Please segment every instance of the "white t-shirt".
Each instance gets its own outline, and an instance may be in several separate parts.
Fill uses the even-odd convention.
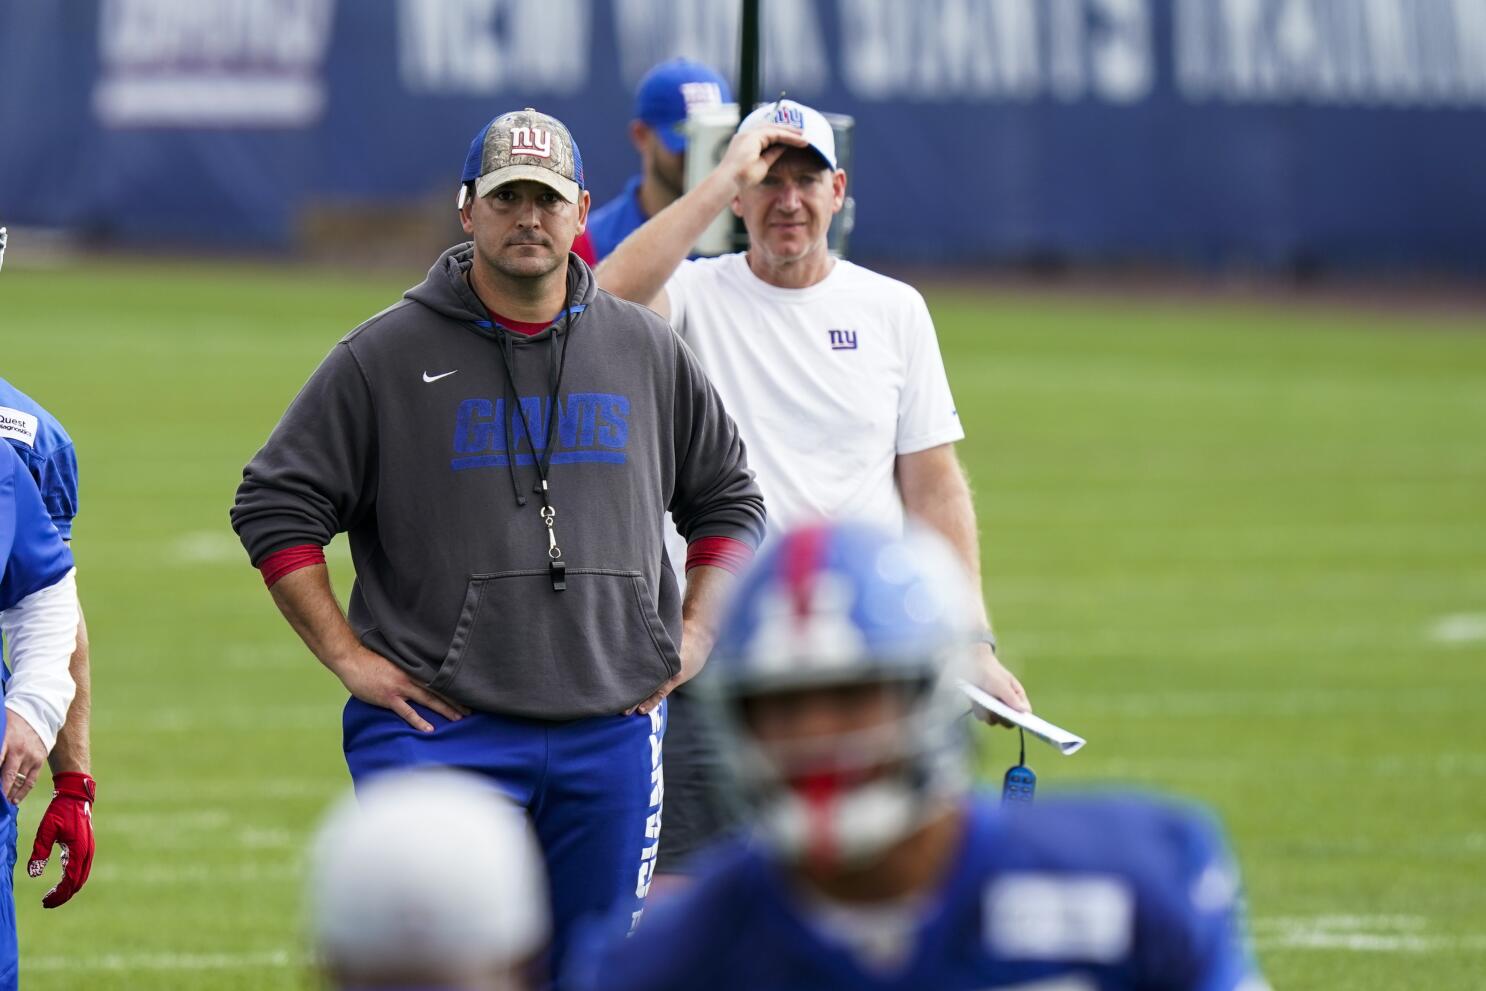
[[[771,534],[817,518],[854,518],[900,529],[905,517],[894,477],[895,457],[963,439],[932,321],[922,296],[909,285],[839,259],[823,281],[803,289],[775,288],[752,274],[743,253],[683,262],[666,285],[673,328],[695,352],[739,428],[764,497]],[[678,573],[684,571],[685,545],[671,528],[670,556]]]

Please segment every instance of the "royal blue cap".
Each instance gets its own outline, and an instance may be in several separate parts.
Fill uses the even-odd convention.
[[[634,116],[653,128],[670,151],[680,154],[685,148],[685,136],[679,127],[687,118],[689,108],[696,106],[713,106],[732,102],[731,90],[726,80],[714,70],[704,64],[683,58],[677,58],[656,65],[642,79],[637,90]]]

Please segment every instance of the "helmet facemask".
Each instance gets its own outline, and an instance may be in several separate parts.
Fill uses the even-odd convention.
[[[786,860],[848,870],[869,865],[889,848],[917,830],[949,801],[965,791],[965,704],[953,689],[953,678],[963,674],[963,664],[926,658],[921,664],[852,671],[849,679],[735,696],[727,712],[735,734],[737,769],[746,795],[757,810],[759,826],[766,841]],[[964,648],[942,652],[963,656]]]
[[[957,686],[970,667],[978,609],[967,593],[969,583],[953,552],[936,533],[910,525],[902,535],[855,522],[817,524],[784,534],[743,577],[723,617],[710,667],[723,727],[732,738],[725,747],[764,838],[783,860],[845,874],[873,865],[897,842],[911,836],[966,790],[965,755],[968,705]]]

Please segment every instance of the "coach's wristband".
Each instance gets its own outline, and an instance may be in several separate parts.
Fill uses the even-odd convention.
[[[994,654],[997,649],[997,642],[993,633],[990,629],[986,629],[977,633],[973,638],[973,642],[989,644]]]

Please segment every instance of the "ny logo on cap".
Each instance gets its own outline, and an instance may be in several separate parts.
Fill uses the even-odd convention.
[[[511,130],[511,155],[521,155],[533,157],[552,158],[552,135],[550,131],[539,127],[517,126]]]
[[[680,90],[684,102],[688,109],[695,106],[706,106],[717,105],[722,102],[721,90],[717,83],[702,81],[681,83]]]
[[[803,114],[798,106],[782,103],[777,103],[772,116],[774,123],[793,127],[800,130],[804,130],[805,126]]]

